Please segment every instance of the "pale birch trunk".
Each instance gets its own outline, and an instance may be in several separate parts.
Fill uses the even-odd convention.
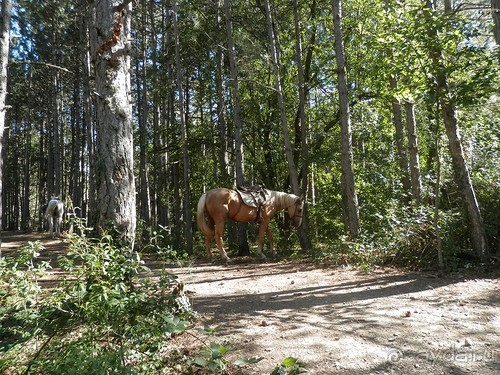
[[[344,215],[344,225],[351,238],[355,238],[359,233],[359,215],[358,200],[355,187],[353,161],[352,144],[352,132],[351,127],[348,94],[347,77],[344,46],[342,28],[342,4],[341,0],[333,0],[335,47],[337,66],[340,115],[341,137],[341,168],[342,174],[341,178],[342,198],[342,203]]]
[[[133,132],[131,119],[130,74],[130,24],[132,12],[131,0],[115,6],[113,0],[102,0],[92,3],[94,13],[91,28],[91,53],[95,66],[96,136],[97,151],[96,162],[98,223],[101,228],[109,231],[115,238],[119,246],[132,250],[135,242],[136,208],[133,150]]]

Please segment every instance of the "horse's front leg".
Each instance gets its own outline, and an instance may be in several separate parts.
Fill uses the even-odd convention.
[[[262,259],[266,259],[266,257],[262,251],[263,249],[264,236],[267,232],[269,230],[268,227],[268,223],[267,221],[263,221],[259,226],[259,228],[257,240],[257,253],[260,257]]]
[[[276,251],[275,249],[274,242],[272,234],[272,232],[269,227],[270,226],[267,226],[266,231],[266,235],[270,243],[270,247],[271,253],[274,257],[276,255]]]
[[[224,224],[223,222],[220,224],[216,224],[215,227],[215,240],[217,244],[221,258],[227,263],[230,259],[224,249],[223,244],[223,238],[222,240],[224,229]]]

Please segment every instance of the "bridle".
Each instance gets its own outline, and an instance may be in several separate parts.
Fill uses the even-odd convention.
[[[295,209],[293,215],[290,216],[290,219],[294,220],[292,219],[298,218],[302,219],[303,215],[304,214],[297,214],[297,207],[302,203],[300,202],[302,201],[298,200],[294,203]]]

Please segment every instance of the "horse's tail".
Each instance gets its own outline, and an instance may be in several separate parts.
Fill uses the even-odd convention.
[[[207,214],[205,206],[206,194],[203,194],[200,198],[197,207],[197,223],[200,230],[205,236],[213,236],[214,233],[207,223]]]

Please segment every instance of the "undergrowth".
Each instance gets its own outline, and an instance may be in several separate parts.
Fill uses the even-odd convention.
[[[380,223],[380,228],[375,232],[363,233],[355,240],[350,240],[345,237],[340,237],[338,241],[317,244],[313,252],[313,256],[315,260],[337,265],[348,265],[357,267],[363,270],[368,270],[376,266],[389,266],[413,270],[431,270],[439,268],[438,257],[438,244],[434,220],[434,213],[429,209],[422,207],[402,215],[386,215]],[[470,247],[467,224],[460,212],[442,212],[439,219],[440,238],[445,270],[452,271],[463,268],[484,268],[485,266],[473,252]],[[492,258],[491,263],[493,266],[496,260]]]
[[[226,357],[233,347],[227,343],[219,344],[214,339],[215,330],[208,327],[195,329],[196,314],[176,277],[163,269],[158,277],[152,278],[138,253],[132,253],[116,246],[111,236],[105,235],[98,240],[86,237],[83,230],[81,236],[72,235],[68,240],[68,253],[58,258],[57,266],[62,269],[64,276],[48,284],[51,263],[39,260],[40,252],[44,250],[40,242],[29,242],[15,253],[0,257],[0,373],[19,374],[174,374],[225,373],[228,367],[253,363],[259,358],[242,358],[232,364]],[[185,335],[197,344],[193,351],[181,351],[173,342]]]

